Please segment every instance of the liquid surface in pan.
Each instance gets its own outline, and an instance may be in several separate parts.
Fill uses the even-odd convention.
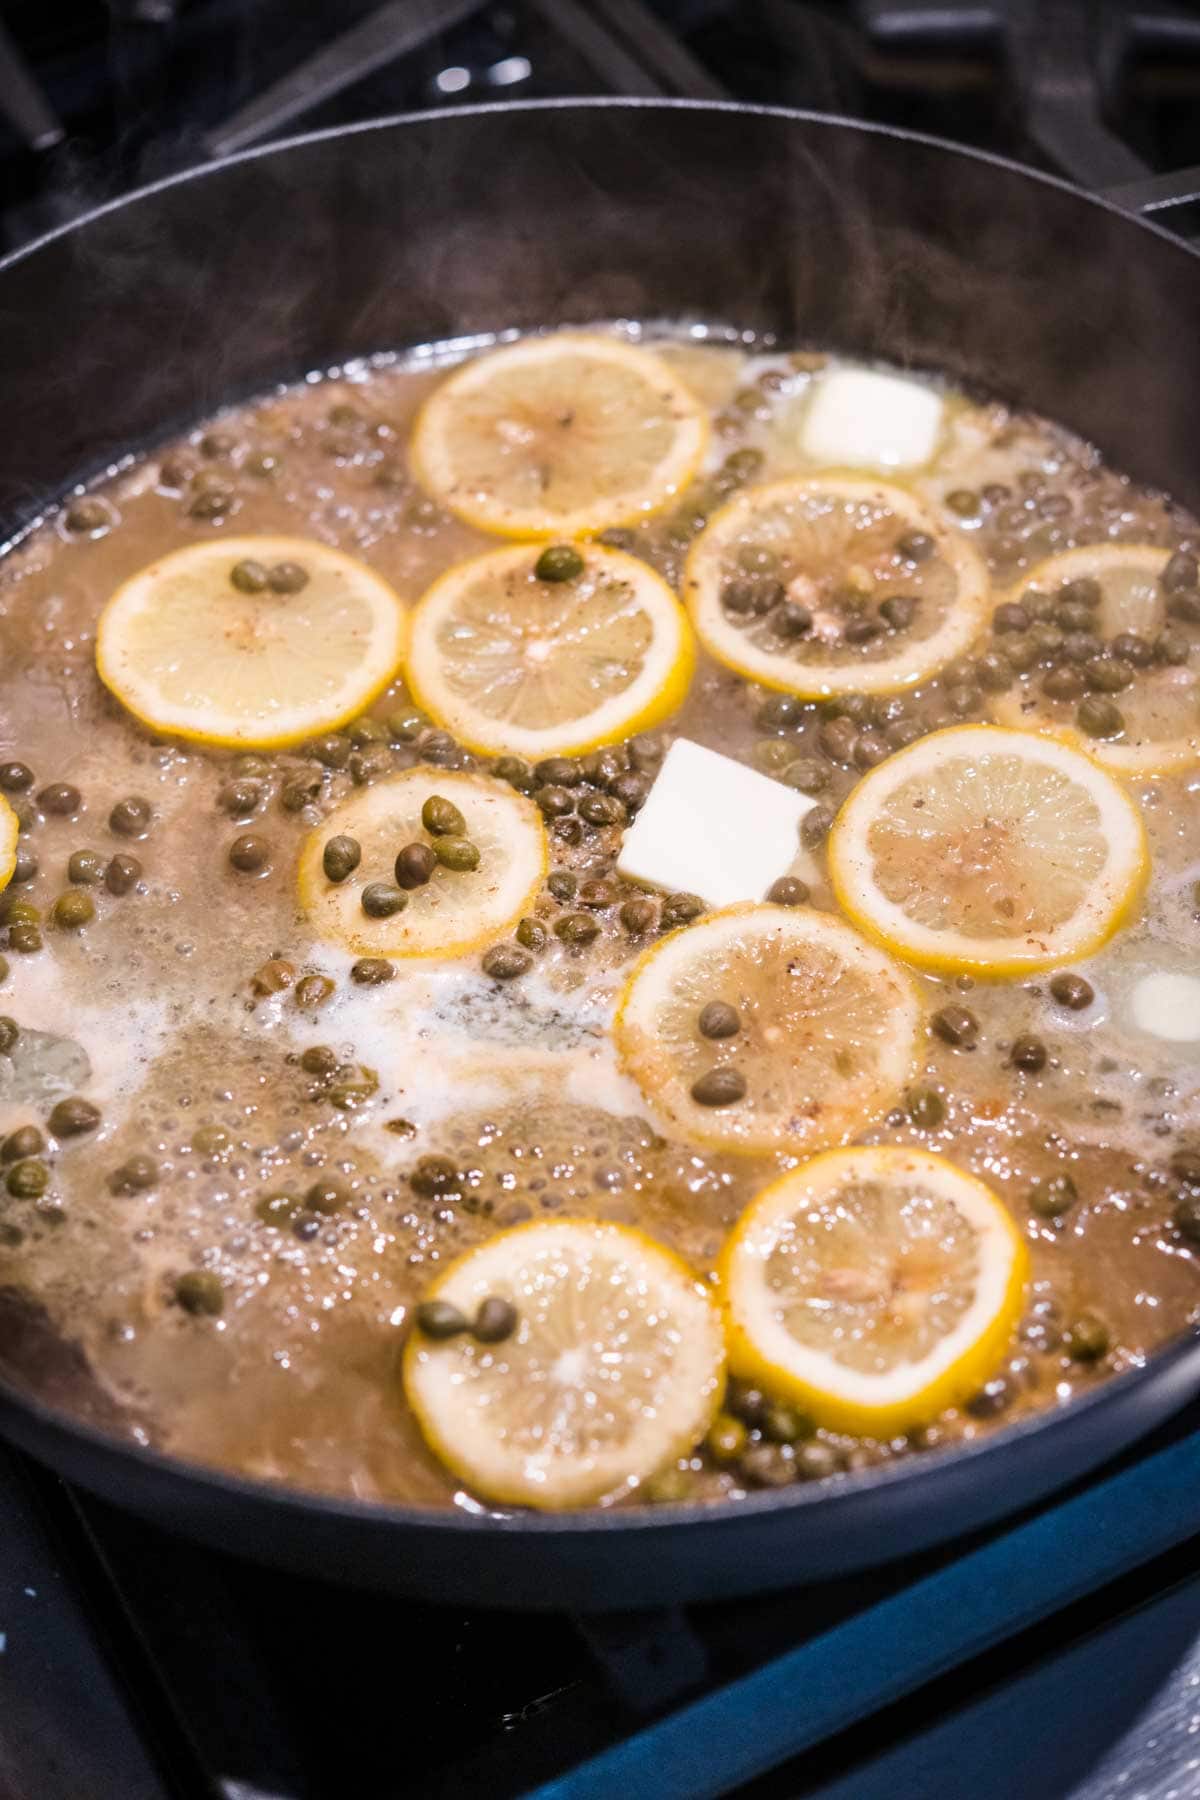
[[[1182,1332],[1200,1304],[1200,698],[1200,530],[1166,496],[1141,490],[1059,426],[907,376],[892,385],[817,355],[602,328],[575,340],[352,366],[227,412],[63,503],[0,561],[0,789],[15,818],[0,937],[0,1354],[24,1384],[182,1457],[333,1494],[440,1505],[698,1502],[904,1458],[1066,1401]]]

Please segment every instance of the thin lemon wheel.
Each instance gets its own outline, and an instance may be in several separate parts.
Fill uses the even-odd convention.
[[[1090,738],[1076,724],[1077,701],[1054,700],[1039,689],[1042,670],[995,699],[993,714],[1003,724],[1050,732],[1078,745],[1112,772],[1134,777],[1156,776],[1193,768],[1200,763],[1200,669],[1189,662],[1130,669],[1131,683],[1114,697],[1122,729],[1110,738]],[[1152,643],[1165,628],[1182,629],[1167,614],[1168,596],[1160,580],[1172,552],[1153,545],[1108,544],[1075,548],[1036,564],[1010,596],[1015,601],[1031,589],[1053,596],[1068,584],[1086,578],[1098,583],[1101,597],[1093,616],[1097,634],[1106,642],[1128,633]]]
[[[934,970],[1012,977],[1092,955],[1119,929],[1138,901],[1149,868],[1142,815],[1120,785],[1091,759],[1053,738],[986,725],[965,725],[933,733],[878,765],[853,789],[833,825],[828,844],[829,876],[837,902],[860,928],[899,957]]]
[[[516,1309],[517,1327],[501,1343],[480,1343],[467,1333],[436,1341],[414,1328],[403,1357],[404,1389],[427,1442],[442,1462],[472,1490],[494,1502],[551,1510],[581,1506],[623,1495],[697,1445],[713,1420],[724,1386],[724,1347],[721,1314],[701,1281],[672,1253],[633,1227],[580,1220],[534,1221],[499,1234],[449,1265],[425,1296],[448,1303],[471,1321],[486,1298],[506,1300]]]
[[[643,562],[622,552],[584,542],[576,547],[583,566],[577,578],[561,581],[539,580],[534,572],[539,550],[522,545],[495,551],[451,567],[424,595],[413,616],[406,678],[415,701],[462,743],[483,754],[511,753],[530,758],[580,753],[651,728],[678,708],[686,694],[695,662],[694,640],[685,612],[667,584]]]
[[[665,937],[638,959],[623,992],[613,1028],[619,1057],[666,1128],[709,1148],[752,1154],[808,1154],[851,1137],[889,1109],[915,1069],[922,1014],[910,976],[845,924],[826,913],[764,905],[731,907]],[[699,1012],[712,1001],[724,1001],[736,1009],[740,1028],[727,1038],[710,1039],[699,1031]],[[745,1092],[724,1104],[704,1104],[695,1088],[716,1070],[742,1082]]]
[[[1018,1321],[1028,1274],[1028,1253],[1006,1208],[985,1184],[929,1152],[891,1147],[836,1150],[806,1163],[763,1190],[743,1214],[721,1253],[719,1275],[726,1311],[731,1370],[804,1408],[820,1426],[883,1439],[927,1422],[969,1397],[995,1371]]]
[[[483,530],[511,537],[573,537],[632,522],[664,507],[691,479],[708,444],[706,410],[662,358],[613,336],[564,333],[527,339],[463,363],[436,388],[418,417],[411,445],[412,465],[424,489],[465,521]]]
[[[755,682],[813,699],[853,692],[889,692],[915,686],[968,648],[982,626],[990,591],[987,568],[964,537],[906,489],[877,479],[833,471],[745,490],[716,515],[689,552],[683,593],[701,642],[716,660]]]
[[[11,879],[16,862],[19,828],[19,821],[14,809],[0,796],[0,890],[6,887]]]
[[[307,837],[299,854],[298,881],[300,903],[319,939],[361,955],[394,958],[460,956],[487,944],[511,928],[530,907],[545,877],[548,861],[545,831],[539,809],[508,785],[481,775],[417,766],[352,794]],[[422,807],[434,795],[449,801],[462,813],[467,837],[480,853],[478,867],[472,870],[436,866],[429,882],[407,892],[403,909],[385,918],[368,917],[362,906],[363,888],[371,882],[395,883],[395,860],[400,850],[413,843],[435,843],[422,824]],[[323,866],[324,848],[332,837],[349,836],[361,846],[361,861],[351,876],[339,882],[330,881]]]
[[[207,538],[161,558],[122,583],[107,604],[97,626],[96,662],[101,680],[133,715],[153,731],[210,745],[267,749],[287,746],[342,724],[372,702],[392,680],[403,657],[407,636],[406,611],[391,587],[365,565],[318,541],[280,536]],[[256,584],[282,567],[293,571],[287,592]],[[231,574],[241,565],[243,586],[235,585]]]

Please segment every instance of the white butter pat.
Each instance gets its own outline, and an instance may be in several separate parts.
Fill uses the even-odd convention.
[[[1200,1041],[1200,978],[1182,973],[1155,972],[1142,977],[1131,989],[1130,1004],[1133,1021],[1140,1030],[1165,1040],[1179,1043]]]
[[[695,893],[713,907],[763,899],[775,879],[794,871],[809,879],[812,871],[801,851],[799,828],[815,801],[740,763],[686,739],[677,739],[670,747],[644,805],[626,834],[616,866],[622,875],[638,883],[666,891]]]
[[[886,470],[917,467],[929,461],[937,445],[944,411],[942,397],[930,387],[914,381],[870,370],[836,370],[817,381],[801,429],[801,448],[806,456],[825,465],[847,465]]]

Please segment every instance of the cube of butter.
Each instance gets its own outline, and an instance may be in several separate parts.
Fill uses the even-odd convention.
[[[800,824],[814,800],[726,756],[682,738],[671,744],[645,803],[626,833],[617,864],[618,872],[633,881],[666,891],[695,893],[713,907],[762,900],[775,879],[792,872],[811,882],[816,872],[800,846]]]
[[[918,382],[865,369],[839,369],[817,380],[801,427],[801,448],[806,456],[824,465],[848,465],[884,470],[915,467],[928,462],[937,445],[944,410],[942,397],[932,388]]]

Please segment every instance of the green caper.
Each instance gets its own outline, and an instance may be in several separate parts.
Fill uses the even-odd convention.
[[[280,1227],[287,1225],[302,1211],[302,1202],[298,1197],[285,1191],[281,1191],[261,1197],[255,1207],[255,1213],[259,1220],[265,1224]]]
[[[38,855],[25,845],[20,845],[16,853],[10,878],[13,885],[23,884],[35,879],[39,869]]]
[[[658,909],[654,901],[647,896],[634,896],[624,902],[621,906],[618,914],[622,927],[632,936],[642,935],[654,928],[658,915]]]
[[[1193,1191],[1182,1196],[1175,1205],[1172,1216],[1174,1225],[1184,1239],[1193,1247],[1200,1247],[1200,1193]]]
[[[265,996],[284,992],[292,986],[297,975],[294,964],[283,958],[275,957],[267,960],[255,971],[251,979],[251,988],[256,995]]]
[[[729,1412],[717,1413],[705,1439],[705,1446],[713,1460],[721,1464],[733,1463],[745,1450],[748,1440],[748,1432],[745,1424]]]
[[[956,1004],[951,1004],[936,1011],[931,1018],[931,1025],[935,1033],[945,1042],[959,1048],[969,1048],[974,1044],[978,1034],[978,1020],[968,1009]]]
[[[339,1065],[339,1059],[335,1050],[330,1046],[321,1044],[307,1046],[299,1058],[301,1067],[308,1073],[324,1077],[332,1075]]]
[[[428,883],[437,865],[437,858],[433,849],[427,844],[415,842],[402,848],[396,857],[394,867],[395,878],[399,887],[406,890],[413,890]]]
[[[755,764],[767,774],[778,775],[794,758],[795,746],[786,740],[777,737],[758,741],[753,747],[753,756]]]
[[[186,510],[190,517],[206,520],[219,520],[233,509],[237,498],[232,489],[223,485],[200,487],[197,483],[196,490],[190,498]]]
[[[1095,1000],[1095,991],[1087,980],[1074,972],[1066,971],[1054,975],[1049,984],[1049,991],[1055,1002],[1073,1011],[1086,1010]]]
[[[519,757],[511,756],[501,756],[492,765],[492,772],[495,777],[506,782],[521,792],[531,792],[535,784],[533,772],[529,764]]]
[[[68,878],[72,883],[91,885],[98,883],[103,879],[107,859],[95,852],[87,850],[80,850],[72,853],[68,860],[67,870]]]
[[[586,793],[578,802],[577,809],[579,814],[586,822],[595,826],[606,826],[627,823],[626,808],[614,793]]]
[[[1059,666],[1050,670],[1041,683],[1041,690],[1047,697],[1058,700],[1077,700],[1085,693],[1087,684],[1084,674],[1073,666]]]
[[[39,952],[43,946],[41,931],[37,925],[20,923],[9,926],[9,948],[21,954],[33,954]]]
[[[361,892],[360,901],[362,910],[367,917],[374,919],[384,919],[392,917],[404,909],[408,903],[407,895],[400,889],[385,882],[374,882],[366,885]]]
[[[295,986],[294,995],[295,1003],[303,1009],[311,1009],[324,1005],[336,990],[336,984],[332,978],[318,974],[309,974],[301,977]]]
[[[815,1439],[797,1446],[795,1457],[795,1469],[799,1478],[806,1481],[826,1479],[838,1472],[841,1465],[837,1452],[832,1446],[820,1440]]]
[[[6,980],[10,972],[10,966],[6,957],[0,954],[0,985]]]
[[[284,595],[290,595],[301,591],[308,583],[310,578],[307,570],[298,563],[284,561],[270,567],[267,574],[268,585],[273,593]]]
[[[15,1129],[5,1137],[0,1146],[0,1162],[7,1163],[41,1155],[45,1148],[45,1140],[40,1130],[34,1125],[25,1125]]]
[[[975,491],[967,489],[956,489],[944,495],[944,504],[961,517],[975,516],[980,510],[980,496]]]
[[[350,971],[351,979],[358,985],[381,985],[394,979],[396,971],[392,963],[383,958],[360,958],[353,964]]]
[[[660,918],[663,929],[670,929],[690,922],[701,915],[705,910],[705,903],[698,895],[682,892],[669,894],[662,905]]]
[[[1101,739],[1113,738],[1121,734],[1125,729],[1123,716],[1113,701],[1098,694],[1091,694],[1081,701],[1076,711],[1076,721],[1080,729],[1091,737]]]
[[[309,753],[324,767],[332,769],[344,769],[348,763],[352,748],[350,738],[340,732],[330,732],[313,740],[309,747]]]
[[[776,1403],[767,1407],[763,1415],[762,1428],[767,1438],[778,1443],[791,1443],[810,1434],[813,1429],[812,1421],[797,1409],[782,1403]]]
[[[9,1194],[16,1198],[37,1199],[45,1193],[50,1183],[50,1172],[46,1163],[36,1159],[26,1159],[14,1163],[8,1170],[5,1180],[5,1185]]]
[[[421,816],[423,827],[433,836],[465,837],[467,830],[465,818],[457,806],[442,796],[435,794],[429,796],[424,803]]]
[[[279,791],[279,804],[285,812],[293,813],[300,812],[312,802],[320,792],[322,784],[319,776],[302,775],[284,783]]]
[[[913,623],[918,607],[918,600],[913,596],[900,594],[888,596],[880,603],[879,610],[881,617],[888,627],[895,631],[905,630]]]
[[[437,860],[443,866],[455,872],[469,872],[478,869],[480,862],[480,853],[477,846],[466,837],[446,835],[435,838],[434,850]]]
[[[1193,590],[1200,584],[1200,564],[1194,555],[1184,550],[1177,550],[1170,557],[1160,573],[1159,583],[1168,594],[1180,590]]]
[[[1084,1310],[1069,1323],[1065,1336],[1065,1345],[1069,1356],[1075,1361],[1092,1362],[1099,1360],[1108,1352],[1111,1342],[1111,1335],[1107,1324],[1100,1315],[1091,1310]]]
[[[594,916],[585,912],[571,912],[563,915],[556,920],[553,928],[556,936],[569,945],[581,946],[591,942],[599,935],[601,926]]]
[[[351,743],[356,747],[386,744],[390,737],[389,729],[385,723],[368,715],[364,715],[351,722],[345,729]]]
[[[429,726],[429,717],[420,709],[410,706],[389,714],[386,722],[392,739],[398,742],[412,742]]]
[[[137,858],[124,854],[117,854],[109,862],[105,871],[104,882],[108,891],[117,896],[123,896],[133,889],[140,880],[143,872],[141,863]]]
[[[71,816],[78,812],[82,804],[82,796],[77,788],[68,783],[55,783],[42,788],[37,797],[39,806],[45,813],[55,816]]]
[[[48,1122],[51,1133],[60,1138],[85,1134],[97,1128],[101,1120],[100,1110],[92,1103],[79,1096],[71,1096],[58,1102],[50,1112]]]
[[[759,708],[756,721],[760,728],[767,731],[783,732],[793,729],[802,722],[805,714],[805,703],[795,696],[784,694],[776,694],[768,697]]]
[[[639,1489],[639,1498],[649,1504],[680,1504],[689,1497],[690,1484],[686,1473],[675,1465],[659,1471],[642,1482]]]
[[[246,594],[262,593],[268,586],[268,570],[263,564],[251,558],[246,558],[235,563],[229,571],[230,584],[237,590]]]
[[[599,910],[606,909],[614,905],[618,898],[618,890],[611,881],[600,878],[584,881],[577,892],[580,905]]]
[[[1069,1173],[1060,1172],[1052,1176],[1035,1182],[1029,1191],[1029,1207],[1037,1216],[1048,1219],[1056,1219],[1069,1211],[1079,1198],[1075,1182]]]
[[[920,531],[913,531],[903,534],[897,541],[895,547],[897,552],[903,559],[916,563],[926,561],[935,552],[936,544],[932,536]]]
[[[92,922],[95,916],[95,904],[88,893],[76,890],[69,890],[58,897],[51,908],[51,920],[58,928],[66,930],[78,930]]]
[[[443,1300],[422,1301],[416,1308],[414,1314],[415,1324],[422,1334],[436,1340],[446,1340],[470,1330],[469,1321],[458,1308]]]
[[[305,1206],[309,1211],[330,1217],[345,1207],[352,1201],[352,1192],[345,1183],[335,1178],[326,1178],[314,1182],[307,1190],[304,1197]]]
[[[66,513],[66,523],[69,530],[75,533],[90,535],[102,531],[112,523],[112,516],[103,502],[97,498],[84,496],[72,502]]]
[[[1046,1046],[1041,1039],[1029,1034],[1023,1034],[1014,1039],[1009,1056],[1009,1060],[1013,1066],[1027,1073],[1038,1073],[1044,1068],[1047,1060]]]
[[[518,923],[515,933],[518,943],[531,952],[543,950],[547,941],[547,933],[545,927],[533,917],[523,917]]]
[[[519,1314],[512,1302],[500,1296],[490,1294],[481,1302],[471,1328],[472,1334],[478,1342],[486,1344],[500,1343],[511,1337],[519,1324]]]
[[[218,1316],[224,1311],[225,1297],[223,1282],[214,1272],[206,1270],[193,1270],[180,1275],[175,1282],[174,1291],[175,1299],[182,1309],[194,1316]]]
[[[724,1039],[735,1035],[741,1030],[741,1018],[736,1008],[727,1002],[716,1000],[706,1003],[698,1015],[698,1028],[702,1036],[711,1039]]]
[[[230,1147],[231,1141],[229,1132],[223,1127],[217,1124],[207,1124],[199,1127],[192,1134],[190,1141],[191,1148],[196,1154],[208,1156],[220,1154]]]
[[[801,825],[801,840],[806,848],[815,849],[824,842],[832,826],[835,814],[833,808],[826,805],[819,805],[810,809],[805,815]]]
[[[831,772],[826,764],[811,758],[803,758],[786,765],[782,775],[783,784],[809,795],[819,793],[827,787],[831,779]]]
[[[911,1122],[920,1129],[931,1130],[939,1128],[944,1122],[947,1110],[943,1097],[935,1088],[922,1087],[913,1090],[908,1096],[907,1109]]]
[[[571,870],[557,869],[551,872],[547,879],[547,888],[553,898],[564,903],[574,900],[578,885],[578,878]]]
[[[571,544],[550,545],[541,552],[535,564],[534,572],[537,579],[547,582],[562,582],[576,579],[583,572],[584,562],[579,552]]]
[[[10,761],[0,764],[0,790],[9,793],[21,792],[32,786],[35,778],[32,770],[26,765],[17,761]]]
[[[419,1158],[410,1176],[410,1183],[414,1191],[425,1197],[439,1197],[456,1190],[459,1185],[459,1174],[456,1164],[444,1155],[430,1154]]]
[[[270,847],[266,840],[254,834],[245,834],[235,839],[229,848],[228,859],[231,866],[240,873],[258,873],[265,869],[270,859]]]
[[[144,1191],[154,1186],[158,1179],[159,1171],[155,1159],[146,1153],[135,1153],[109,1175],[109,1187],[115,1193],[130,1193]]]
[[[693,1082],[690,1090],[692,1098],[701,1106],[722,1107],[736,1103],[745,1097],[747,1090],[746,1078],[737,1070],[727,1066],[710,1069]]]
[[[17,1022],[10,1016],[0,1016],[0,1054],[10,1055],[18,1040],[20,1032]]]
[[[504,981],[514,979],[528,972],[532,965],[532,958],[528,951],[517,944],[498,944],[490,948],[482,958],[482,971],[494,979]]]
[[[769,889],[766,896],[767,902],[788,907],[802,906],[806,904],[810,896],[810,891],[807,884],[798,878],[785,875],[776,880]]]
[[[540,788],[535,797],[537,806],[545,816],[551,818],[563,817],[575,810],[576,796],[569,788],[561,784],[550,784]]]

